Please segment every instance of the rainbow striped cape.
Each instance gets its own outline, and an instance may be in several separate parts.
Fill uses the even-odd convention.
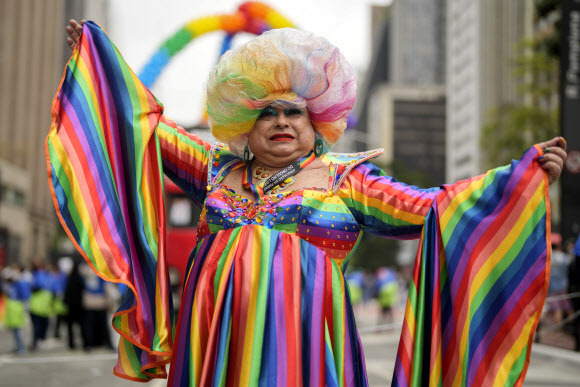
[[[427,216],[415,262],[392,384],[398,386],[465,386],[522,385],[527,370],[532,343],[548,288],[550,252],[550,213],[547,176],[536,160],[543,151],[537,146],[528,150],[519,161],[515,161],[509,166],[492,170],[484,175],[443,187]]]
[[[76,247],[96,273],[106,280],[126,284],[129,290],[113,319],[114,329],[121,334],[118,362],[114,371],[117,375],[134,380],[166,376],[165,364],[169,362],[172,350],[173,316],[165,255],[165,220],[163,194],[163,176],[158,141],[155,128],[162,114],[163,107],[142,84],[129,68],[107,36],[95,23],[86,22],[82,36],[67,66],[52,106],[53,123],[45,144],[49,183],[57,213],[63,227]]]

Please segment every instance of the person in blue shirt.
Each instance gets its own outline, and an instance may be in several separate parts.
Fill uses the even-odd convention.
[[[3,323],[6,328],[12,331],[15,345],[13,352],[20,355],[25,353],[25,347],[22,339],[21,328],[25,325],[26,319],[25,309],[31,293],[29,285],[22,277],[22,270],[19,265],[15,264],[3,272],[5,279],[2,289],[6,296],[6,303]]]

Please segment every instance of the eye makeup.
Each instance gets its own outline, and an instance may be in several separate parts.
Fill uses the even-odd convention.
[[[278,115],[278,111],[274,108],[272,106],[268,106],[261,110],[259,117],[258,115],[258,119],[268,117],[275,117]],[[304,113],[304,109],[297,108],[295,107],[291,107],[293,108],[288,108],[284,110],[284,115],[289,116],[294,116],[303,115]]]

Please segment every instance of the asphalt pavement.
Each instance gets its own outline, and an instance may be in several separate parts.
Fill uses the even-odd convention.
[[[71,351],[66,348],[65,340],[48,339],[38,351],[28,353],[22,356],[18,356],[8,353],[12,347],[12,334],[4,328],[0,328],[0,387],[36,386],[47,387],[75,386],[90,387],[117,387],[138,386],[133,382],[124,380],[112,375],[112,370],[117,358],[115,353],[102,349],[95,349],[89,353],[81,350]],[[396,316],[396,323],[377,329],[378,317],[375,306],[357,308],[358,323],[365,353],[368,378],[370,386],[388,386],[391,380],[399,337],[399,330],[396,328],[401,326],[400,314]],[[534,344],[532,352],[531,361],[524,386],[580,386],[580,353],[539,344]],[[154,380],[146,385],[150,387],[160,387],[166,384],[164,380]],[[30,327],[26,327],[23,331],[25,339],[29,343]]]

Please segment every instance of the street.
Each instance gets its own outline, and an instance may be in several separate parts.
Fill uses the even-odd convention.
[[[113,376],[112,370],[117,358],[116,354],[102,349],[97,349],[88,354],[82,350],[68,351],[64,340],[48,339],[40,350],[18,357],[8,353],[12,345],[12,335],[3,328],[0,328],[0,387],[26,387],[33,386],[52,387],[71,386],[94,387],[136,387],[135,383]],[[374,308],[358,308],[360,336],[363,343],[366,359],[367,372],[370,386],[385,386],[390,384],[394,365],[399,337],[399,330],[394,328],[377,331]],[[525,384],[527,386],[578,386],[580,378],[580,353],[534,343],[531,361]],[[154,380],[147,386],[156,387],[165,386],[165,380]],[[23,331],[25,339],[28,339],[30,326]],[[394,326],[400,327],[400,313]]]

